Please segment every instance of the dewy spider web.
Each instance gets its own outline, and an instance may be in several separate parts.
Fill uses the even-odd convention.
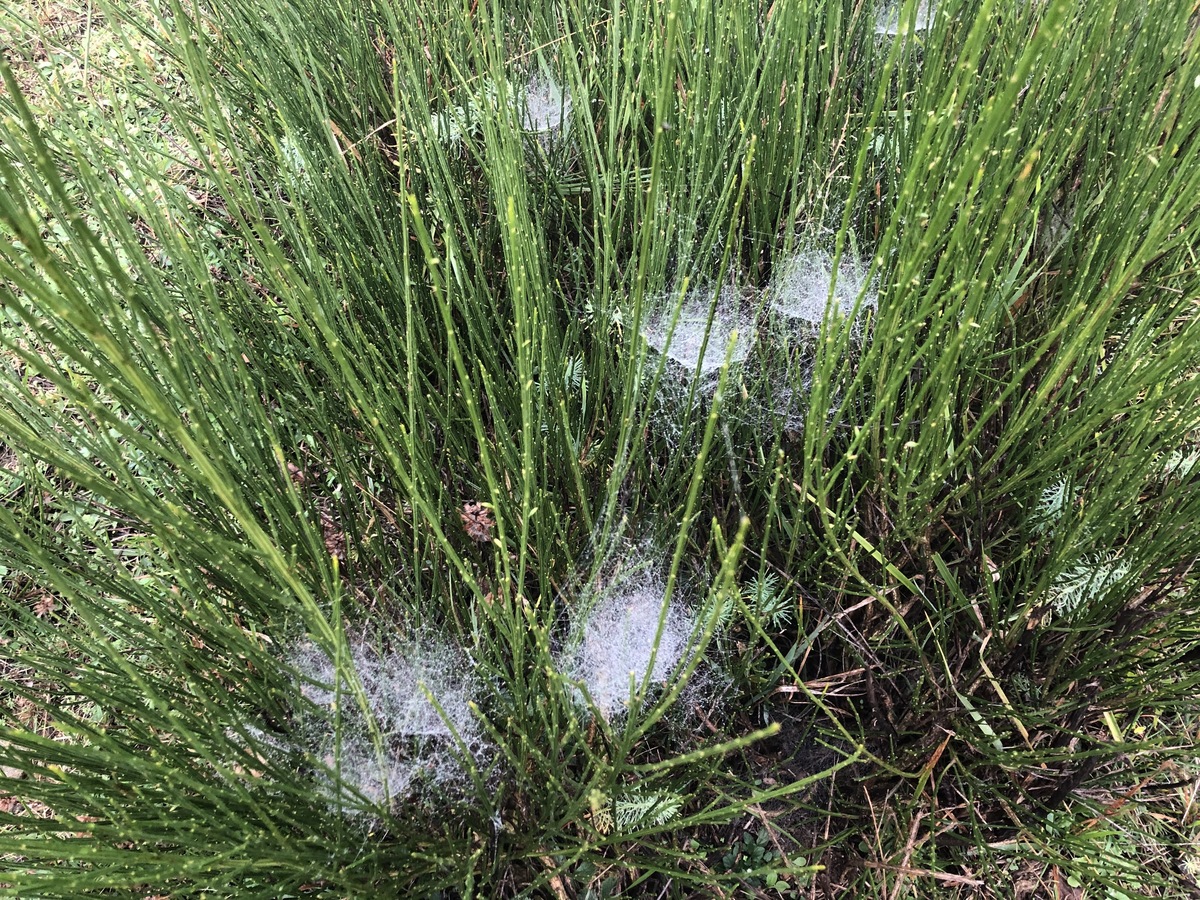
[[[575,590],[563,645],[556,654],[556,666],[571,681],[584,689],[572,689],[571,700],[581,708],[585,703],[584,690],[597,713],[610,722],[638,711],[629,708],[631,692],[645,681],[650,692],[665,685],[701,651],[698,644],[703,615],[687,602],[687,584],[680,582],[664,609],[666,581],[654,542],[617,538],[601,555],[593,570]],[[693,704],[720,692],[724,677],[716,663],[705,659],[691,675],[683,696],[690,698],[675,705],[690,709]]]
[[[362,687],[370,714],[382,737],[382,754],[374,747],[367,718],[354,703],[349,686],[328,655],[313,644],[301,644],[289,659],[299,678],[301,691],[315,706],[331,709],[337,698],[337,684],[341,681],[342,730],[334,730],[332,716],[300,723],[296,735],[312,745],[305,748],[339,773],[340,783],[327,776],[323,788],[338,805],[353,812],[363,805],[359,795],[372,805],[386,804],[431,784],[450,792],[466,775],[455,751],[458,738],[479,762],[489,751],[469,704],[480,695],[473,668],[466,654],[432,634],[416,635],[388,652],[378,653],[363,641],[351,646],[351,666]]]
[[[730,363],[741,363],[748,356],[753,340],[753,321],[740,310],[740,297],[737,289],[727,286],[721,289],[714,309],[712,289],[701,286],[690,289],[679,305],[677,318],[673,303],[665,302],[660,310],[651,315],[642,332],[648,346],[658,354],[664,355],[682,369],[685,375],[698,374],[702,380],[715,376],[725,361],[730,340],[734,340]],[[709,323],[710,309],[713,314],[710,328]]]
[[[712,287],[699,286],[691,289],[681,298],[674,294],[661,299],[643,327],[642,334],[651,352],[646,361],[648,373],[653,373],[661,361],[665,364],[655,395],[651,401],[654,405],[653,426],[656,433],[672,448],[678,448],[689,419],[712,399],[728,354],[731,367],[740,368],[750,355],[755,336],[754,320],[743,309],[743,299],[736,287],[724,286],[714,300]]]

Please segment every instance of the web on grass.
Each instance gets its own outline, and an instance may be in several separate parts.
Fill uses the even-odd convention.
[[[358,706],[350,680],[339,673],[332,659],[313,643],[301,644],[288,660],[298,677],[301,694],[320,710],[296,732],[312,744],[306,750],[325,764],[322,788],[332,804],[351,811],[362,811],[362,797],[370,805],[387,805],[431,788],[452,792],[466,781],[458,742],[480,763],[489,751],[470,705],[479,695],[479,686],[467,654],[434,635],[419,635],[389,651],[379,653],[363,641],[350,647],[350,666],[363,691],[369,716]],[[334,703],[340,707],[342,728],[334,728]],[[372,724],[380,733],[378,747],[372,737]]]
[[[833,255],[816,247],[807,247],[783,258],[777,265],[768,289],[771,309],[787,321],[818,327],[825,321],[827,310],[837,316],[848,316],[854,311],[874,307],[877,302],[877,287],[874,281],[869,281],[867,265],[845,252],[835,270]]]
[[[809,411],[821,329],[827,322],[834,327],[849,323],[851,340],[846,349],[846,366],[856,365],[857,349],[864,332],[864,312],[878,304],[878,281],[870,276],[868,263],[846,250],[835,267],[833,254],[810,238],[803,238],[798,249],[778,260],[766,290],[771,319],[769,338],[774,345],[769,356],[773,361],[765,389],[770,397],[770,412],[788,433],[802,430]],[[840,391],[834,385],[829,404],[830,416],[836,415],[842,404]]]
[[[570,93],[565,89],[551,76],[544,74],[536,74],[528,83],[521,97],[521,125],[527,131],[540,135],[548,135],[565,132],[569,126],[572,103]]]
[[[573,627],[573,645],[560,663],[567,676],[583,684],[597,711],[610,720],[627,712],[632,693],[646,680],[649,685],[664,685],[687,655],[695,630],[695,617],[680,603],[673,600],[663,609],[665,586],[655,576],[633,579],[619,590],[605,596]]]
[[[723,288],[715,298],[711,287],[694,287],[682,298],[676,295],[661,298],[656,307],[647,317],[642,330],[649,352],[646,361],[647,378],[652,377],[661,363],[662,369],[652,401],[652,429],[673,450],[678,448],[689,429],[698,422],[696,413],[705,412],[714,397],[728,353],[731,368],[740,372],[751,351],[755,336],[754,319],[744,311],[742,293],[730,285]]]
[[[648,319],[642,332],[648,346],[657,354],[665,356],[677,367],[676,373],[686,378],[696,373],[704,381],[713,380],[725,362],[731,340],[733,344],[729,359],[731,364],[741,363],[748,356],[753,342],[753,321],[741,311],[741,296],[735,288],[726,285],[717,296],[714,306],[712,288],[700,286],[691,288],[679,304],[677,316],[674,304],[665,300]]]
[[[879,35],[896,36],[909,31],[923,31],[929,28],[936,13],[936,6],[926,0],[921,0],[917,5],[914,16],[911,20],[904,16],[905,3],[901,0],[895,0],[878,9],[875,27],[875,33]]]

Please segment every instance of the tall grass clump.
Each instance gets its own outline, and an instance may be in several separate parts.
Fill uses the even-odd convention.
[[[891,5],[824,0],[413,4],[156,1],[136,14],[115,6],[94,19],[123,53],[92,61],[86,93],[67,97],[14,48],[0,65],[0,301],[4,612],[0,892],[15,896],[691,896],[695,890],[913,893],[1019,877],[1036,860],[1050,877],[1114,886],[1133,848],[1096,828],[1189,758],[1180,730],[1197,714],[1194,454],[1199,444],[1200,77],[1195,13],[1176,3],[967,0]],[[1139,890],[1168,890],[1171,866],[1144,865]]]

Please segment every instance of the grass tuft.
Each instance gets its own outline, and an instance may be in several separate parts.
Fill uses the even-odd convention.
[[[1200,63],[1195,9],[1173,1],[845,3],[840,0],[417,3],[227,2],[63,5],[0,0],[0,318],[1,742],[0,896],[333,896],[882,896],[1179,895],[1195,856],[1196,580],[1200,413]]]

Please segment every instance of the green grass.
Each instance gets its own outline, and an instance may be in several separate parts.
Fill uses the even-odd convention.
[[[78,32],[9,42],[0,107],[0,335],[8,364],[0,389],[4,708],[0,894],[11,896],[951,896],[1180,896],[1196,869],[1197,520],[1200,89],[1196,13],[1180,5],[956,0],[897,12],[830,0],[426,4],[276,3],[89,7]],[[42,4],[2,5],[7,35],[25,34],[54,12]]]

